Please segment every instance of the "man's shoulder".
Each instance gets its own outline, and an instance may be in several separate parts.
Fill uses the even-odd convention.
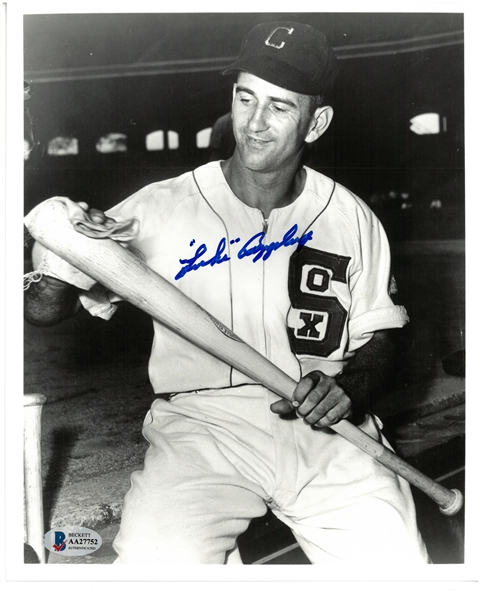
[[[170,205],[172,206],[180,204],[185,200],[196,196],[201,197],[201,193],[198,181],[200,177],[203,180],[213,179],[215,173],[218,169],[217,162],[205,164],[192,171],[185,172],[174,177],[148,184],[133,196],[141,204],[157,203],[160,202],[164,205]]]
[[[310,167],[305,167],[309,175],[309,183],[312,191],[320,191],[323,193],[327,193],[333,197],[347,200],[348,199],[355,202],[360,199],[355,193],[342,184],[328,176]]]
[[[193,193],[199,193],[198,179],[200,178],[213,181],[217,179],[220,171],[219,161],[214,161],[202,165],[191,171],[186,172],[174,177],[153,183],[146,187],[151,194],[161,194],[169,191],[172,194],[176,196],[189,195]]]
[[[159,198],[160,196],[181,197],[190,193],[195,189],[195,184],[193,176],[193,171],[189,171],[173,177],[151,183],[144,187],[139,193],[143,193],[145,196],[149,196],[153,198]]]
[[[361,211],[369,215],[374,214],[363,199],[344,185],[321,173],[308,167],[310,186],[310,190],[321,195],[328,195],[328,199],[329,203],[332,207],[336,207],[346,213]]]
[[[163,219],[175,214],[185,206],[190,210],[193,203],[203,203],[203,195],[198,181],[202,179],[210,182],[214,172],[218,172],[220,169],[217,163],[210,163],[193,171],[186,172],[174,177],[150,183],[137,191],[118,204],[107,211],[108,216],[115,218],[129,218],[133,216],[147,219],[153,215]]]
[[[344,185],[320,173],[315,171],[310,180],[309,189],[321,197],[322,214],[323,218],[319,220],[319,224],[328,220],[331,227],[341,227],[345,233],[349,231],[354,238],[369,236],[372,231],[382,230],[382,226],[378,218],[370,207],[359,196]]]

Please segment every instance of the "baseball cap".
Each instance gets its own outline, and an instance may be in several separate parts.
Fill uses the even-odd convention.
[[[287,21],[275,21],[256,25],[243,39],[238,59],[223,72],[223,76],[238,71],[246,71],[277,86],[299,93],[309,95],[319,94],[332,87],[338,72],[337,60],[323,33],[306,24]]]

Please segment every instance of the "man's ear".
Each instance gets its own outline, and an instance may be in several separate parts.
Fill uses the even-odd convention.
[[[329,126],[333,118],[333,108],[329,106],[323,106],[316,109],[313,118],[312,116],[311,126],[307,135],[305,139],[306,143],[311,143],[315,141],[325,133]]]

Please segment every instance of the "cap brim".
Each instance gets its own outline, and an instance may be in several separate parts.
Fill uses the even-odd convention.
[[[225,69],[221,75],[228,75],[236,72],[243,71],[250,73],[266,81],[284,89],[298,93],[308,95],[320,94],[322,90],[308,79],[299,70],[285,62],[276,60],[270,57],[254,55],[256,56],[247,56],[240,58]]]
[[[239,71],[244,70],[241,65],[239,67],[238,64],[239,63],[243,62],[241,60],[237,60],[226,68],[222,73],[223,76],[232,74]]]

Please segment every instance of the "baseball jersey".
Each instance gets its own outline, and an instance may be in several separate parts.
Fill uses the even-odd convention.
[[[267,221],[259,209],[248,206],[235,196],[228,185],[218,160],[176,178],[148,185],[106,213],[116,219],[139,219],[139,234],[131,244],[147,264],[228,327],[237,335],[296,380],[313,369],[319,369],[331,376],[338,374],[357,349],[367,342],[376,330],[401,327],[409,320],[404,307],[394,305],[388,294],[390,275],[390,253],[387,238],[379,221],[363,201],[333,180],[307,167],[305,186],[299,197],[290,205],[272,210]],[[149,375],[155,393],[169,393],[236,386],[253,381],[154,320],[154,338],[149,365]]]

